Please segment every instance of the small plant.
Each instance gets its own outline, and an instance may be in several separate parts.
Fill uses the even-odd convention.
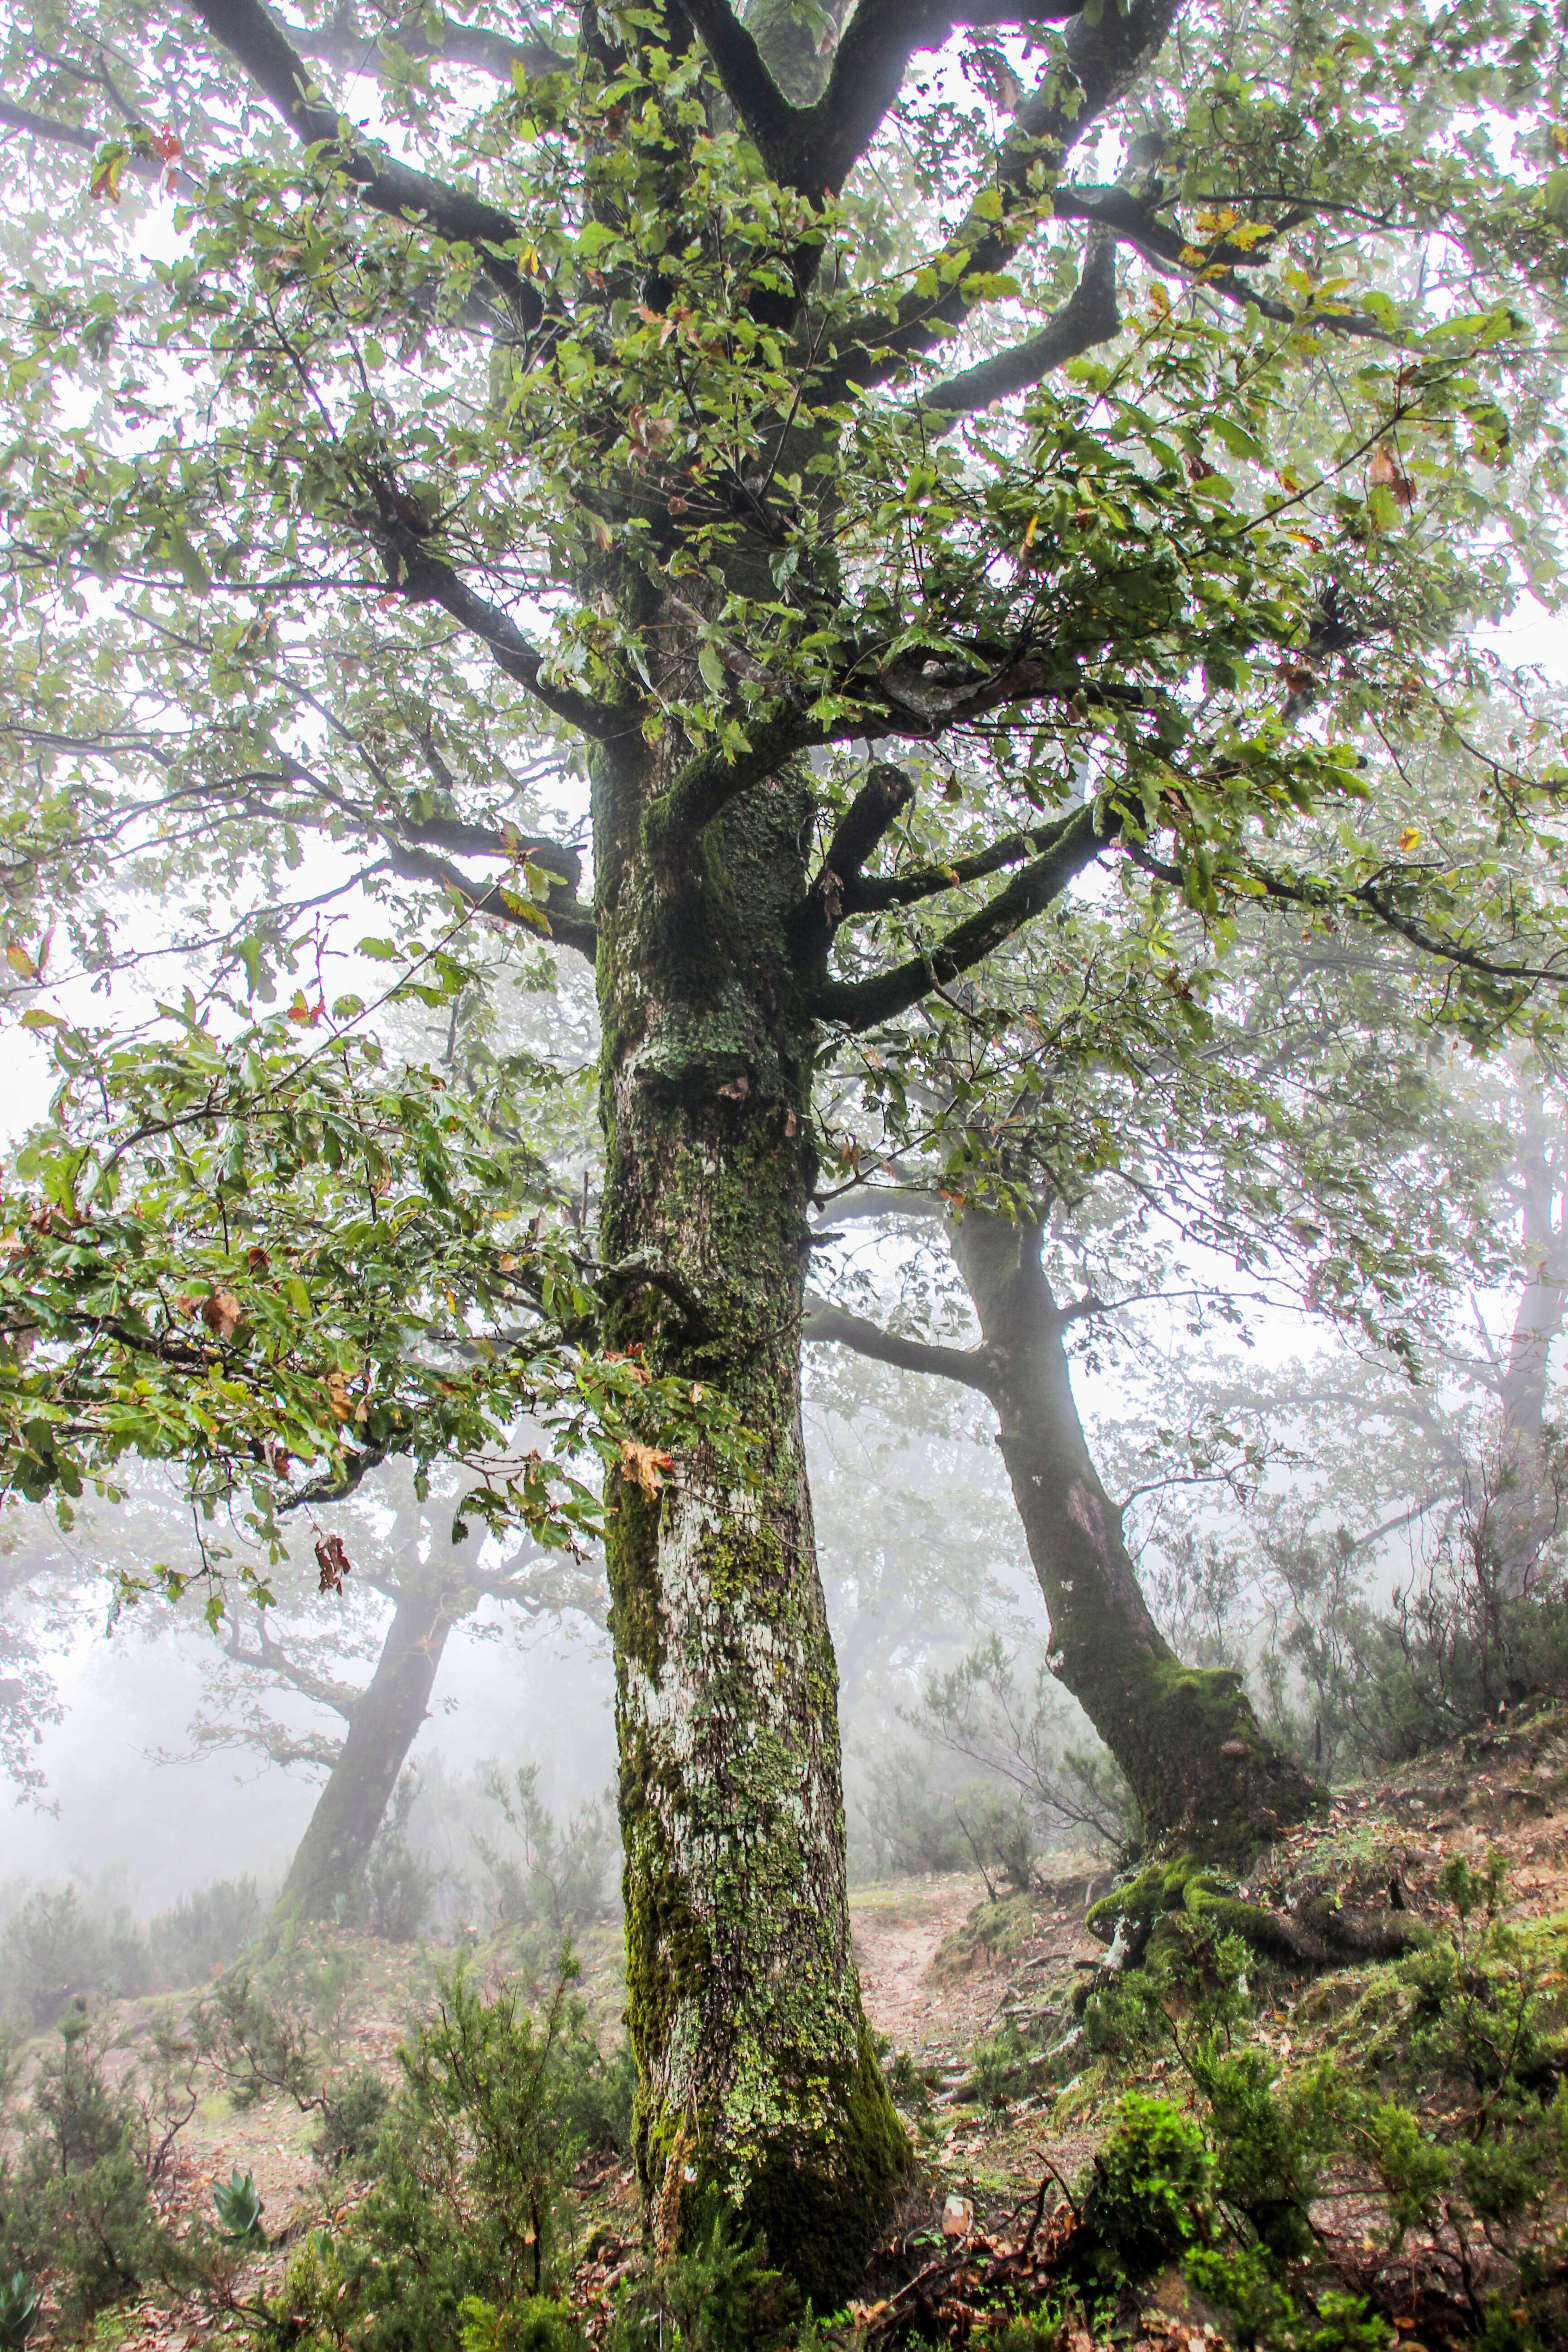
[[[236,2252],[267,2250],[269,2241],[263,2221],[263,2206],[250,2172],[241,2176],[235,2168],[227,2183],[216,2184],[212,2197],[222,2240],[230,2250]]]
[[[205,1982],[217,1969],[231,1963],[261,1927],[263,1914],[262,1897],[255,1878],[245,1874],[237,1879],[216,1881],[179,1899],[176,1905],[150,1920],[147,1934],[153,1966],[159,1981],[174,1988]]]
[[[31,2284],[26,2273],[18,2268],[7,2278],[0,2278],[0,2352],[21,2352],[36,2321],[40,2303],[39,2293]]]
[[[607,1883],[619,1844],[612,1814],[598,1800],[583,1807],[562,1827],[539,1795],[537,1766],[518,1767],[510,1785],[493,1764],[480,1774],[484,1792],[499,1809],[513,1843],[510,1851],[477,1833],[473,1845],[494,1884],[497,1925],[542,1930],[557,1946],[574,1931],[605,1915],[608,1906]]]
[[[363,2168],[371,2158],[392,2097],[391,2087],[374,2069],[363,2064],[355,2066],[328,2088],[319,2126],[311,2144],[315,2161],[325,2169]]]
[[[205,2252],[198,2231],[180,2242],[160,2222],[153,2204],[153,2184],[176,2125],[156,2133],[130,2078],[116,2084],[106,2070],[104,2046],[85,2005],[78,2000],[60,2022],[59,2047],[39,2065],[30,2104],[20,2117],[21,2152],[0,2219],[0,2275],[49,2272],[57,2280],[61,2319],[67,2328],[79,2329],[104,2307],[155,2284],[189,2285],[204,2273]]]
[[[545,2298],[531,2298],[514,2309],[499,2312],[478,2297],[469,2296],[461,2305],[461,2352],[585,2352],[586,2338],[565,2304]]]
[[[409,1815],[420,1791],[418,1768],[409,1768],[400,1776],[365,1863],[360,1907],[370,1932],[399,1945],[416,1940],[424,1924],[437,1889],[438,1874],[415,1850],[408,1836]]]
[[[486,1993],[461,1969],[441,1981],[437,2009],[399,2053],[403,2080],[385,2107],[369,2162],[371,2189],[329,2252],[300,2252],[266,2320],[271,2333],[335,2347],[351,2336],[359,2352],[426,2352],[467,2332],[505,2352],[574,2352],[578,2341],[553,2302],[568,2269],[574,2207],[568,2192],[571,2171],[585,2147],[630,2139],[629,2058],[601,2056],[572,1987],[577,1971],[569,1951],[563,1956],[552,1998],[533,2014],[509,1987]],[[338,2094],[340,2126],[347,2102]]]
[[[704,2196],[685,2246],[618,2298],[608,2339],[609,2352],[657,2352],[658,2346],[679,2346],[682,2352],[764,2352],[789,2343],[800,2313],[800,2296],[781,2273],[767,2266],[765,2247],[745,2235],[733,2204],[718,2188],[710,2188]]]

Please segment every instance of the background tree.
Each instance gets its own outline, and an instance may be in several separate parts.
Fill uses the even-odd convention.
[[[370,1498],[374,1515],[348,1507],[329,1514],[346,1564],[330,1579],[331,1606],[311,1608],[308,1589],[288,1608],[243,1603],[228,1612],[216,1633],[223,1666],[189,1734],[198,1752],[235,1747],[254,1748],[281,1767],[324,1773],[321,1793],[276,1903],[275,1920],[330,1918],[353,1899],[398,1781],[428,1715],[448,1637],[489,1601],[528,1620],[600,1606],[598,1577],[514,1538],[507,1559],[488,1559],[489,1546],[450,1543],[447,1510],[415,1500],[405,1477],[395,1500],[383,1477]],[[306,1702],[310,1719],[301,1727],[297,1707],[280,1717],[277,1702],[283,1695]],[[373,1666],[363,1683],[345,1676],[357,1654]]]
[[[51,1199],[10,1272],[13,1325],[59,1349],[17,1373],[12,1464],[39,1491],[146,1444],[275,1510],[279,1450],[342,1486],[368,1451],[471,1461],[481,1507],[568,1528],[593,1517],[563,1464],[591,1442],[605,1462],[641,2168],[724,2178],[814,2292],[853,2277],[907,2158],[866,2033],[847,1936],[834,1678],[803,1474],[797,1349],[808,1204],[823,1173],[815,1079],[825,1047],[853,1035],[897,1060],[915,1011],[987,962],[1093,871],[1146,860],[1218,924],[1237,896],[1394,930],[1429,950],[1462,1022],[1494,1024],[1556,972],[1554,874],[1535,863],[1534,796],[1556,753],[1472,769],[1441,857],[1414,854],[1406,772],[1368,714],[1412,733],[1460,724],[1476,674],[1459,624],[1554,577],[1560,432],[1545,400],[1561,248],[1556,61],[1496,25],[1446,37],[1396,5],[1327,41],[1316,13],[1175,22],[1167,0],[1062,16],[862,3],[807,41],[782,6],[746,25],[722,1],[543,18],[545,58],[463,37],[460,70],[379,50],[381,141],[363,135],[259,0],[195,0],[188,14],[104,15],[88,72],[17,29],[18,125],[55,180],[89,136],[101,195],[164,163],[188,175],[189,237],[128,299],[96,255],[68,262],[51,224],[12,326],[9,561],[28,788],[12,820],[21,980],[47,978],[47,919],[99,970],[104,901],[142,841],[208,905],[216,877],[275,874],[312,825],[353,852],[320,895],[407,877],[456,896],[448,935],[419,948],[411,984],[457,993],[460,934],[492,917],[595,955],[608,1156],[598,1263],[584,1267],[552,1202],[496,1240],[483,1201],[529,1208],[497,1149],[537,1072],[514,1071],[480,1113],[354,1059],[363,999],[326,1001],[300,919],[226,924],[212,958],[236,996],[307,955],[292,1015],[323,1047],[289,1058],[279,1024],[130,1055],[62,1033],[63,1123],[26,1170]],[[593,904],[574,843],[518,822],[510,751],[542,727],[581,743],[593,824]],[[350,1174],[310,1212],[339,1271],[326,1319],[262,1279],[285,1249],[280,1197],[311,1191],[315,1120]],[[199,1227],[211,1272],[205,1340],[175,1337],[162,1289]],[[1479,101],[1512,114],[1531,181],[1479,157],[1468,128]],[[562,1466],[494,1462],[523,1410],[558,1425]],[[988,100],[954,110],[918,59],[952,38]],[[1230,1741],[1238,1779],[1257,1773],[1267,1742],[1229,1679]],[[1118,255],[1156,274],[1118,348]],[[407,1165],[418,1214],[382,1213],[378,1160]],[[915,773],[864,765],[852,746],[916,744]],[[712,1397],[742,1415],[755,1447],[726,1444]],[[252,1136],[272,1162],[235,1209]]]

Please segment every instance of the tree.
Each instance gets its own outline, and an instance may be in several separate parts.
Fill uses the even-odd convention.
[[[915,1292],[893,1322],[818,1299],[805,1335],[963,1385],[987,1398],[1048,1619],[1051,1666],[1100,1730],[1132,1790],[1149,1851],[1242,1861],[1313,1801],[1302,1767],[1263,1733],[1233,1664],[1180,1657],[1153,1621],[1122,1523],[1087,1444],[1072,1388],[1071,1341],[1175,1292],[1194,1316],[1245,1326],[1260,1296],[1391,1341],[1410,1358],[1421,1304],[1500,1249],[1484,1213],[1492,1157],[1447,1097],[1423,1018],[1407,1018],[1397,948],[1385,963],[1331,946],[1292,950],[1257,918],[1218,946],[1190,923],[1168,936],[1167,985],[1119,1013],[1130,944],[1099,909],[1069,917],[1052,960],[1013,957],[1004,987],[934,1035],[892,1103],[877,1089],[840,1113],[858,1121],[867,1160],[901,1180],[858,1181],[821,1214],[824,1228],[880,1216],[910,1232],[936,1223],[978,1335],[973,1344],[943,1344],[924,1335],[949,1304],[939,1283]],[[1252,1453],[1230,1433],[1204,1452],[1205,1472],[1248,1479]],[[1233,1379],[1215,1402],[1234,1414],[1247,1402]],[[1096,1042],[1089,1055],[1063,1032],[1078,1018]],[[1058,1295],[1076,1270],[1076,1297]]]
[[[341,1553],[328,1550],[335,1607],[326,1621],[312,1621],[308,1592],[298,1595],[284,1624],[278,1604],[230,1609],[217,1629],[221,1671],[191,1731],[197,1752],[237,1746],[257,1748],[279,1765],[324,1773],[321,1790],[275,1906],[275,1921],[332,1917],[342,1901],[353,1897],[409,1754],[427,1717],[447,1640],[488,1600],[531,1618],[569,1608],[595,1609],[598,1581],[590,1570],[563,1567],[559,1555],[514,1542],[510,1558],[494,1562],[446,1540],[441,1507],[420,1506],[405,1480],[384,1531],[350,1508],[331,1514]],[[307,1702],[315,1714],[309,1727],[279,1717],[275,1699],[281,1693]],[[364,1683],[346,1680],[342,1668],[357,1650],[374,1663]],[[390,1504],[384,1474],[371,1498],[383,1513]],[[337,1717],[341,1730],[323,1727],[321,1715]]]
[[[847,1932],[835,1685],[800,1447],[798,1349],[809,1202],[824,1174],[816,1073],[829,1041],[857,1038],[897,1066],[915,1009],[966,979],[1099,869],[1163,878],[1221,926],[1238,898],[1397,931],[1441,966],[1456,1020],[1493,1024],[1556,977],[1556,889],[1532,827],[1552,746],[1476,762],[1442,855],[1416,856],[1399,744],[1464,719],[1481,667],[1455,630],[1531,580],[1553,593],[1561,431],[1541,403],[1563,251],[1554,52],[1502,21],[1441,31],[1396,5],[1325,41],[1309,12],[1175,22],[1170,0],[1117,9],[763,3],[744,21],[721,0],[549,13],[522,43],[473,20],[348,51],[378,79],[376,138],[258,0],[193,0],[189,11],[105,12],[92,49],[16,32],[10,121],[48,188],[92,141],[91,185],[107,200],[170,168],[188,211],[185,244],[128,297],[108,210],[85,262],[68,262],[47,218],[12,335],[7,485],[16,746],[29,764],[10,831],[25,875],[12,966],[29,991],[47,979],[47,920],[100,971],[141,952],[102,936],[119,878],[261,880],[261,909],[210,928],[231,999],[312,954],[310,923],[268,919],[265,884],[312,833],[353,853],[321,888],[448,892],[449,931],[418,950],[415,984],[447,987],[464,931],[494,919],[596,958],[607,1167],[598,1260],[584,1265],[543,1204],[518,1248],[486,1246],[482,1150],[451,1170],[430,1087],[353,1062],[366,1005],[300,988],[289,1010],[377,1105],[367,1148],[407,1154],[425,1202],[402,1255],[371,1192],[331,1305],[334,1347],[376,1377],[332,1391],[316,1329],[232,1249],[224,1160],[322,1067],[261,1024],[277,1059],[254,1076],[206,1029],[168,1066],[59,1034],[71,1142],[37,1147],[9,1315],[55,1351],[17,1374],[12,1458],[38,1490],[89,1474],[129,1444],[182,1451],[274,1508],[270,1444],[341,1486],[367,1449],[459,1454],[489,1509],[549,1519],[540,1470],[485,1471],[519,1411],[558,1412],[563,1447],[599,1444],[614,1641],[642,2180],[722,2178],[815,2294],[853,2279],[908,2160],[864,2023]],[[593,902],[575,846],[518,819],[509,756],[542,733],[580,745],[593,824]],[[146,1088],[181,1094],[180,1215],[205,1204],[211,1339],[174,1339],[154,1280],[187,1249]],[[1479,158],[1468,127],[1479,102],[1510,112],[1537,181]],[[445,1358],[420,1334],[433,1249],[451,1272]],[[313,1111],[360,1171],[368,1138],[347,1097]],[[243,1223],[306,1177],[252,1160]],[[396,1309],[367,1318],[347,1276],[387,1258]],[[516,1130],[528,1077],[515,1072],[489,1134]],[[222,1299],[274,1336],[270,1375]],[[884,741],[916,746],[907,770],[864,760]],[[305,28],[325,67],[350,36]]]

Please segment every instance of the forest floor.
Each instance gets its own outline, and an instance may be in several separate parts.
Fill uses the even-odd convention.
[[[909,2053],[905,2080],[925,2084],[910,2112],[920,2179],[868,2276],[863,2310],[879,2314],[917,2266],[953,2242],[1002,2243],[1047,2175],[1071,2185],[1081,2178],[1128,2087],[1179,2094],[1172,2060],[1156,2054],[1110,2072],[1093,2063],[1065,2085],[1033,2054],[1005,2081],[984,2082],[974,2054],[1015,2027],[1035,2053],[1069,2017],[1071,1987],[1104,1953],[1084,1927],[1088,1906],[1110,1882],[1104,1864],[1084,1855],[1051,1856],[1032,1895],[993,1900],[971,1874],[909,1878],[855,1890],[851,1913],[868,2016],[892,2053]],[[1437,1876],[1450,1855],[1504,1857],[1509,1913],[1521,1924],[1568,1922],[1568,1710],[1488,1732],[1377,1781],[1335,1791],[1330,1811],[1261,1861],[1254,1882],[1271,1879],[1276,1901],[1326,1888],[1347,1903],[1386,1906],[1396,1884],[1403,1908],[1437,1916]],[[168,2214],[212,2213],[213,2189],[237,2172],[253,2177],[274,2246],[239,2282],[240,2298],[274,2286],[305,2228],[342,2221],[359,2192],[321,2171],[311,2154],[317,2117],[279,2098],[243,2108],[202,2084],[199,2103],[181,2135],[162,2200]],[[322,1943],[325,2029],[334,2067],[366,2063],[394,2078],[397,2043],[430,2004],[449,1954],[337,1935]],[[1432,2352],[1463,2338],[1426,2269],[1384,2245],[1367,2203],[1343,2196],[1313,2219],[1344,2282],[1394,2318],[1402,2352]],[[1346,2037],[1370,1971],[1353,1967],[1283,1985],[1251,2032],[1284,2073],[1328,2053],[1338,2066],[1360,2063]],[[636,2184],[624,2166],[600,2159],[581,2168],[582,2233],[595,2257],[579,2271],[577,2297],[591,2314],[639,2240]],[[243,2322],[147,2301],[100,2316],[94,2352],[179,2352],[243,2332]],[[618,2033],[623,2002],[618,1927],[605,1925],[578,1938],[582,1993],[602,2036]],[[1150,2349],[1221,2346],[1225,2338],[1172,2272],[1156,2288],[1143,2319]],[[187,2016],[190,1996],[167,1995],[119,2005],[106,2019],[117,2069],[145,2060],[155,2019]],[[499,1943],[473,1955],[486,1976],[517,1973],[517,1949]],[[53,2343],[46,2310],[32,2352]],[[1568,2221],[1553,2195],[1553,2228]]]

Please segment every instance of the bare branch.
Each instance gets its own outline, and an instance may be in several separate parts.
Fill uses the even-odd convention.
[[[323,26],[312,27],[284,21],[283,30],[302,56],[320,58],[344,73],[369,70],[374,52],[391,43],[410,58],[445,59],[476,68],[505,85],[511,83],[514,66],[533,76],[560,70],[568,63],[539,32],[531,41],[518,41],[492,29],[468,25],[444,13],[412,13],[395,26],[381,22],[361,30],[351,24],[343,12],[336,11]]]
[[[962,274],[934,296],[910,291],[891,314],[864,317],[836,337],[837,357],[817,385],[821,401],[843,396],[850,383],[874,384],[893,373],[901,361],[925,351],[961,325],[980,297],[964,289],[973,278],[1003,270],[1040,222],[1045,196],[1031,176],[1042,163],[1050,181],[1057,181],[1067,156],[1161,48],[1175,14],[1177,0],[1133,0],[1125,16],[1108,5],[1091,26],[1081,14],[1069,26],[1062,45],[1065,54],[1054,58],[1036,90],[1018,110],[1000,152],[993,178],[950,240],[942,257],[963,256]]]
[[[950,1379],[991,1396],[994,1381],[984,1352],[949,1348],[898,1338],[867,1318],[858,1318],[816,1297],[808,1297],[806,1313],[802,1327],[802,1340],[816,1344],[835,1343],[896,1368]]]
[[[102,142],[100,135],[86,128],[44,116],[0,98],[0,127],[12,129],[58,146],[65,146],[92,157]],[[139,155],[132,152],[128,167],[135,176],[150,181],[161,180],[168,167],[156,158]]]
[[[816,990],[814,1007],[819,1017],[853,1032],[889,1020],[981,961],[1060,895],[1072,880],[1097,858],[1120,832],[1121,820],[1117,811],[1098,803],[1084,805],[1058,823],[1052,845],[975,914],[955,926],[930,950],[883,973],[858,982],[828,981]]]
[[[1089,348],[1111,339],[1120,328],[1114,272],[1115,238],[1098,229],[1089,236],[1079,281],[1068,300],[1037,332],[1022,342],[920,394],[920,404],[940,433],[967,415],[1038,383],[1046,375]]]

